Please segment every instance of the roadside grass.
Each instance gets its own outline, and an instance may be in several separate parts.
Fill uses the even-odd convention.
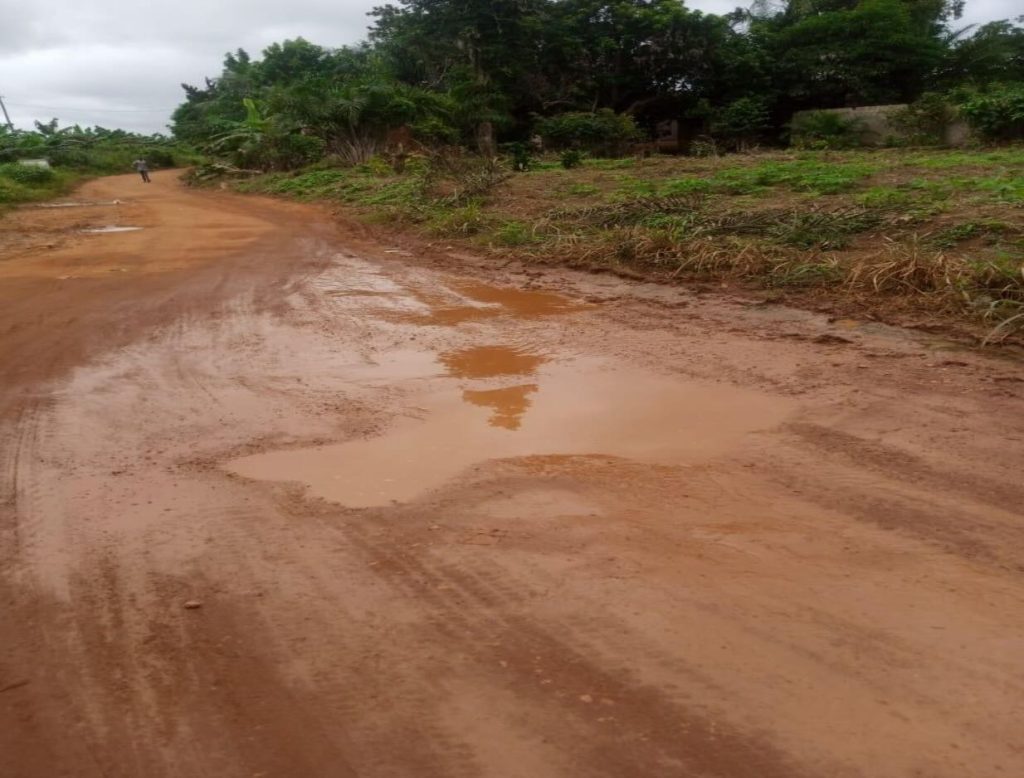
[[[1016,147],[979,151],[954,151],[907,153],[903,158],[903,164],[914,167],[932,169],[945,169],[961,167],[982,166],[990,167],[997,166],[1008,166],[1019,167],[1024,166],[1024,148]]]
[[[521,174],[463,160],[436,168],[429,159],[413,159],[399,175],[382,159],[356,168],[314,168],[294,174],[266,174],[238,185],[240,189],[298,198],[337,201],[366,216],[523,260],[645,273],[669,281],[732,282],[799,294],[831,295],[875,311],[908,310],[939,320],[973,322],[990,330],[989,342],[1024,336],[1024,147],[981,150],[893,150],[834,152],[780,152],[707,158],[659,157],[645,159],[587,160],[568,171],[554,158],[541,159]]]
[[[65,170],[27,167],[16,163],[0,165],[0,211],[18,204],[43,201],[63,195],[82,179],[81,175]]]

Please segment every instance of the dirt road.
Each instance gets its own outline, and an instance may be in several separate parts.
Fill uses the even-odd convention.
[[[166,172],[146,188],[132,176],[94,181],[73,198],[92,205],[20,211],[0,222],[0,770],[3,776],[550,776],[951,777],[1024,775],[1024,368],[896,329],[714,295],[562,271],[493,266],[435,247],[376,240],[312,207],[184,189]],[[142,227],[135,231],[80,233],[102,226]]]

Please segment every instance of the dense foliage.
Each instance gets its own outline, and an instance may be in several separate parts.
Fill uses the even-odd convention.
[[[176,137],[229,156],[240,167],[282,171],[331,154],[354,165],[366,161],[390,142],[463,144],[492,155],[499,141],[526,143],[537,132],[557,147],[584,147],[596,153],[623,153],[631,125],[650,138],[658,121],[677,120],[685,137],[738,149],[786,139],[794,111],[914,101],[927,93],[958,96],[968,106],[963,113],[991,137],[1008,138],[1020,133],[1015,98],[1024,82],[1024,25],[1000,20],[975,29],[955,29],[964,0],[759,0],[748,10],[721,16],[690,10],[679,0],[403,0],[375,9],[368,41],[357,46],[329,49],[298,39],[272,45],[256,60],[241,50],[226,57],[222,74],[200,86],[185,85],[186,100],[173,117]],[[619,132],[619,137],[588,137],[594,133]],[[622,117],[616,131],[609,116]]]
[[[996,85],[983,92],[971,94],[961,103],[960,110],[985,137],[992,140],[1002,140],[1024,138],[1024,81],[1013,84],[1002,84]]]
[[[605,108],[594,112],[568,112],[538,120],[534,129],[549,147],[557,149],[584,149],[593,154],[615,156],[626,147],[640,139],[640,133],[631,116],[624,114],[617,114],[610,109]]]

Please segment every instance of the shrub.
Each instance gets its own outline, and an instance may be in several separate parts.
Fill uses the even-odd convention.
[[[689,154],[693,156],[706,158],[719,156],[719,149],[714,139],[707,136],[702,136],[692,141],[689,150]]]
[[[797,148],[816,149],[835,149],[850,148],[859,145],[862,128],[861,121],[830,111],[811,111],[798,114],[794,117],[789,126],[791,144]]]
[[[762,97],[744,97],[712,111],[710,129],[713,137],[721,139],[730,147],[743,150],[756,141],[760,134],[771,125],[767,100]]]
[[[259,168],[271,170],[289,170],[299,168],[324,156],[325,142],[318,137],[293,133],[268,133],[247,159],[246,164]]]
[[[541,119],[536,124],[535,129],[549,147],[556,149],[580,149],[597,156],[618,156],[624,154],[630,145],[639,139],[640,133],[632,117],[624,114],[617,114],[609,109],[602,109],[596,112],[569,112]]]
[[[141,157],[147,160],[149,164],[156,167],[169,168],[175,167],[177,163],[176,159],[172,151],[166,148],[154,147],[149,147],[142,150]]]
[[[917,145],[939,145],[943,143],[946,127],[955,116],[955,110],[945,96],[934,93],[927,93],[916,101],[894,113],[889,120],[892,126],[902,134],[905,141]]]
[[[411,123],[409,126],[415,139],[429,145],[453,145],[458,143],[460,138],[460,130],[438,116],[432,115]]]
[[[301,199],[306,198],[331,197],[337,193],[342,185],[350,175],[346,172],[335,170],[316,170],[292,176],[277,174],[269,176],[264,180],[264,190],[276,194],[287,194]]]
[[[1024,82],[991,85],[985,92],[968,94],[961,99],[960,110],[974,129],[985,138],[989,140],[1011,140],[1024,138]]]
[[[505,147],[511,157],[512,165],[512,169],[518,172],[525,172],[529,170],[533,163],[533,159],[527,144],[519,142],[509,144]]]
[[[565,149],[560,156],[560,164],[565,169],[571,169],[579,167],[582,163],[583,159],[583,154],[577,149]]]
[[[52,182],[55,178],[55,173],[51,168],[13,163],[0,166],[0,175],[19,184],[30,186],[43,185]]]
[[[24,187],[0,175],[0,205],[22,202],[31,199],[31,192]]]
[[[389,176],[394,172],[392,164],[386,159],[379,155],[374,155],[356,167],[361,171],[376,176]]]

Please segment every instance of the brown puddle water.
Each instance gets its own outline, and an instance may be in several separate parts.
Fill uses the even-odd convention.
[[[390,320],[421,325],[453,326],[466,322],[492,318],[503,315],[512,315],[520,317],[533,317],[560,314],[582,309],[586,307],[556,293],[493,286],[476,282],[465,281],[449,284],[449,289],[455,296],[433,293],[413,293],[417,300],[429,308],[429,312],[408,312],[390,313],[386,318]]]
[[[531,404],[531,395],[539,389],[535,383],[489,390],[464,390],[462,397],[465,402],[484,408],[489,408],[493,411],[488,422],[492,426],[513,430],[519,429],[522,423],[522,419]]]
[[[474,465],[492,459],[550,455],[604,455],[662,464],[695,463],[741,446],[750,433],[779,425],[793,409],[792,401],[721,385],[695,383],[637,370],[611,371],[597,362],[579,361],[544,370],[535,383],[510,387],[460,391],[454,387],[414,399],[417,407],[428,411],[425,420],[401,419],[383,436],[333,445],[255,455],[234,460],[227,467],[234,473],[254,479],[303,482],[313,494],[354,508],[380,506],[411,500],[442,485]]]
[[[488,345],[475,347],[442,354],[438,359],[452,376],[462,378],[478,379],[517,375],[533,375],[541,365],[547,361],[546,357],[518,348],[499,345]]]
[[[473,282],[462,282],[452,285],[452,288],[467,297],[480,302],[503,307],[519,316],[537,316],[564,313],[580,308],[581,306],[556,293],[495,286]]]

